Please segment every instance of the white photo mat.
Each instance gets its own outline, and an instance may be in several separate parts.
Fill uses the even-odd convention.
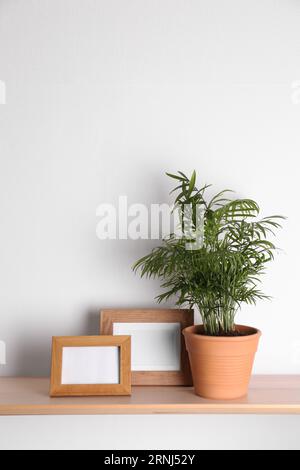
[[[181,365],[181,327],[180,323],[119,323],[117,322],[113,324],[113,335],[131,335],[132,352],[131,367],[132,371],[180,371]]]
[[[62,360],[62,376],[61,381],[62,385],[96,384],[120,384],[120,348],[116,346],[96,346],[90,347],[86,347],[63,347]]]

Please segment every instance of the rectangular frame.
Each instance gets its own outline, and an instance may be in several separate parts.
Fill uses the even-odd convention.
[[[52,360],[51,375],[50,396],[55,397],[78,396],[118,395],[131,395],[131,340],[130,336],[78,336],[76,337],[53,337],[52,346]],[[120,383],[116,384],[62,384],[62,374],[63,348],[76,347],[80,348],[85,347],[99,347],[120,347],[120,356],[119,360],[120,372],[119,370]]]
[[[180,323],[181,329],[181,346],[180,371],[132,371],[132,385],[179,386],[189,386],[193,385],[189,360],[182,331],[185,328],[194,324],[194,311],[186,309],[105,309],[100,312],[100,333],[106,335],[113,334],[113,323]]]

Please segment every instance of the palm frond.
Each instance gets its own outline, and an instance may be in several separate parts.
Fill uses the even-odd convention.
[[[196,171],[189,179],[182,171],[177,174],[166,173],[169,177],[177,181],[177,185],[172,192],[178,191],[174,207],[179,207],[184,234],[178,239],[172,233],[163,240],[162,244],[134,264],[133,269],[143,277],[161,279],[164,292],[157,296],[157,301],[162,302],[177,297],[177,305],[199,306],[205,329],[211,334],[233,331],[235,316],[243,303],[254,305],[257,301],[270,298],[258,288],[268,263],[273,260],[276,247],[268,238],[268,234],[275,235],[285,217],[277,215],[256,220],[260,212],[259,206],[253,199],[237,199],[229,200],[225,195],[233,192],[227,189],[218,193],[209,202],[205,198],[205,192],[211,185],[205,185],[199,190],[196,186]],[[192,228],[197,225],[196,210],[198,206],[204,208],[204,245],[196,250],[186,250],[186,243],[191,241],[184,231],[185,224],[189,224],[184,213],[185,204],[189,204],[191,208],[192,220],[190,224]]]

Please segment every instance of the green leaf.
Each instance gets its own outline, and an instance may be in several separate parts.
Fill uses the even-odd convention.
[[[169,193],[170,195],[177,191],[179,189],[181,189],[182,185],[179,185],[176,187]]]
[[[195,187],[196,179],[196,171],[194,170],[191,177],[188,190],[188,198],[190,197]]]
[[[179,171],[178,172],[187,182],[188,180],[188,178],[183,172]]]
[[[230,200],[228,199],[223,199],[225,198],[220,199],[223,195],[229,192],[233,193],[235,191],[233,191],[229,189],[225,189],[217,194],[213,197],[208,205],[209,208],[211,208],[215,205],[220,202],[226,202]]]
[[[185,181],[185,179],[183,177],[176,175],[168,173],[166,173],[167,176],[174,179],[181,181]]]
[[[167,174],[180,183],[172,192],[179,190],[175,205],[181,209],[188,203],[194,208],[198,205],[204,206],[204,244],[194,250],[186,250],[186,243],[195,240],[190,234],[183,234],[180,239],[171,234],[164,239],[159,246],[135,263],[133,269],[139,272],[142,277],[160,279],[163,292],[156,298],[161,302],[176,296],[176,305],[198,306],[201,313],[205,331],[212,335],[220,335],[234,330],[235,317],[243,303],[253,304],[268,297],[258,288],[268,263],[274,259],[276,247],[268,238],[281,227],[280,222],[285,218],[281,216],[266,217],[257,221],[252,219],[257,217],[260,211],[259,205],[252,199],[238,199],[228,200],[224,195],[228,190],[223,191],[212,198],[208,203],[203,195],[208,184],[199,190],[196,187],[196,171],[189,180],[181,171],[177,175]],[[183,226],[186,221],[182,220]]]

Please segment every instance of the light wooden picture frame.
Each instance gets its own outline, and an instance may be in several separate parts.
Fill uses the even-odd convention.
[[[182,331],[185,328],[194,324],[194,311],[186,309],[105,309],[100,312],[100,334],[106,335],[119,334],[123,331],[132,337],[132,364],[132,385],[183,386],[192,386],[192,379],[189,360]]]
[[[123,336],[93,336],[71,337],[53,337],[52,346],[52,361],[51,374],[50,397],[78,396],[117,395],[131,395],[131,340],[130,336]]]

